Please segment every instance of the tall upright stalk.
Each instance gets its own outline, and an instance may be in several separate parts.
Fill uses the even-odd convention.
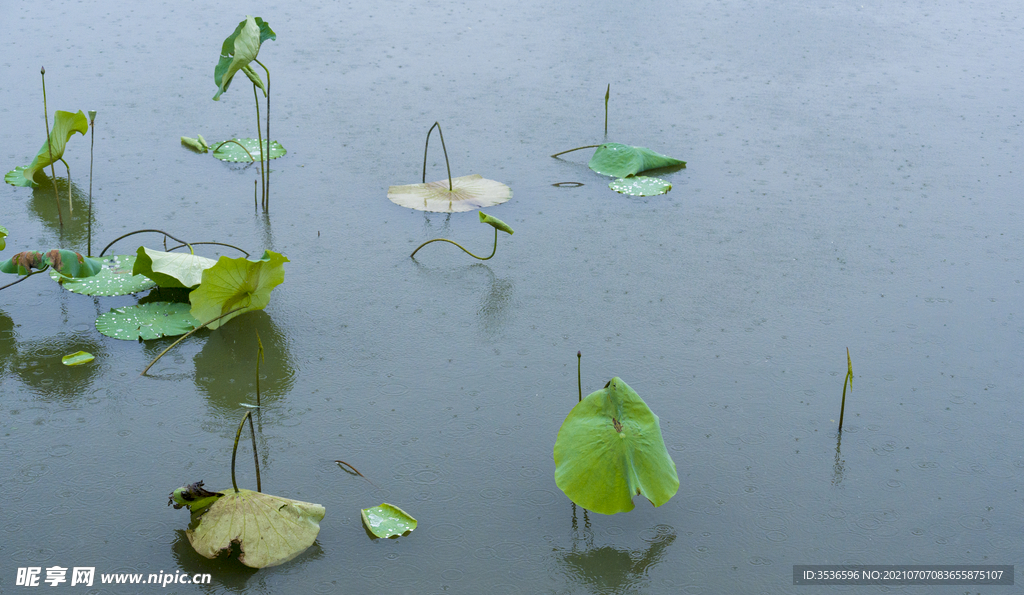
[[[252,440],[254,460],[257,482],[257,492],[261,492],[261,481],[255,437],[255,433],[250,410],[243,418],[236,432],[232,456],[231,471],[233,488],[237,494],[239,492],[235,477],[235,463],[238,444],[241,432],[246,420],[250,421],[249,422]]]
[[[55,169],[53,163],[52,143],[50,137],[50,131],[48,123],[48,113],[45,86],[45,67],[41,67],[42,88],[44,104],[44,121],[46,126],[47,142],[50,161],[51,173],[51,180],[53,187],[59,223],[61,228],[63,229],[62,215],[60,209],[59,199],[57,187],[55,179]],[[70,203],[70,193],[69,195],[69,205]],[[69,193],[70,191],[70,182],[69,184]]]
[[[90,153],[90,172],[89,195],[88,222],[88,235],[87,256],[91,257],[91,239],[92,217],[92,189],[93,167],[94,143],[94,121],[97,113],[96,110],[89,110],[91,136]]]
[[[426,138],[425,145],[424,160],[423,167],[422,182],[425,183],[425,175],[427,159],[427,153],[430,135],[433,129],[436,127],[439,133],[445,158],[449,184],[449,191],[453,190],[449,163],[445,145],[443,138],[443,133],[439,124],[436,120],[435,122],[429,130]]]
[[[853,374],[852,369],[852,363],[850,357],[849,350],[847,347],[848,368],[848,372],[844,380],[841,407],[841,412],[838,430],[841,434],[843,424],[843,420],[845,409],[845,401],[847,381],[849,384],[852,393]]]
[[[253,60],[264,69],[267,77],[266,88],[267,109],[266,118],[266,128],[267,148],[268,156],[267,160],[268,166],[266,173],[263,201],[263,206],[265,213],[269,208],[269,183],[270,174],[269,165],[269,155],[271,139],[270,130],[270,78],[269,69],[261,62],[257,59]]]
[[[578,403],[582,401],[581,375],[581,351],[578,351],[577,355],[578,359],[578,385],[579,399]]]
[[[260,125],[258,94],[258,89],[257,84],[253,83],[257,122],[257,126],[259,149],[260,161],[261,179],[263,191],[263,200],[264,210],[266,210],[266,171],[265,160],[269,162],[269,140],[266,149],[263,147],[262,132]]]
[[[606,90],[605,101],[605,109],[604,132],[605,136],[607,136],[608,122],[608,106],[610,95],[610,83],[609,83]]]

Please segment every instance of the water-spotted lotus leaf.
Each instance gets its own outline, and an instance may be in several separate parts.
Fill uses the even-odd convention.
[[[246,312],[263,309],[269,303],[271,290],[284,281],[284,263],[290,261],[282,255],[271,251],[265,251],[260,260],[221,257],[214,266],[203,271],[201,285],[190,293],[191,310],[192,316],[205,323],[239,308],[237,312],[209,324],[209,329],[216,329],[235,317]]]
[[[407,535],[417,527],[418,521],[399,507],[384,502],[381,505],[361,510],[362,521],[365,528],[374,536],[380,538],[394,538]]]
[[[612,514],[633,510],[632,497],[641,493],[657,507],[669,500],[678,491],[679,483],[675,465],[668,453],[661,434],[659,419],[639,396],[621,378],[615,377],[602,389],[590,394],[573,408],[561,426],[554,447],[555,474],[556,484],[574,502],[584,508],[603,514]]]
[[[216,265],[216,260],[188,253],[175,253],[153,250],[143,247],[139,247],[132,273],[136,275],[143,275],[151,279],[160,287],[170,287],[187,288],[194,287],[202,281],[202,271]]]
[[[209,150],[209,146],[201,135],[197,135],[199,138],[194,138],[182,136],[180,137],[182,145],[198,153],[207,153]]]
[[[222,491],[223,495],[210,505],[185,533],[196,552],[207,558],[214,558],[222,552],[230,552],[233,543],[237,543],[240,549],[239,561],[255,569],[279,565],[292,559],[313,544],[320,530],[319,522],[325,517],[325,508],[321,505],[293,500],[253,491],[229,489]]]
[[[26,167],[13,170],[5,175],[5,181],[11,185],[23,187],[36,187],[40,185],[32,179],[38,171],[61,158],[68,141],[76,132],[85,135],[88,131],[88,121],[83,111],[73,113],[59,110],[54,113],[53,126],[50,131],[49,142],[45,141],[33,161]]]
[[[248,163],[262,160],[263,156],[260,150],[260,144],[257,139],[247,138],[237,138],[232,141],[226,141],[217,144],[212,155],[223,161]],[[277,141],[270,141],[268,152],[269,159],[275,159],[286,154],[285,148]],[[263,148],[267,148],[267,141],[263,141]]]
[[[276,40],[276,35],[269,26],[262,18],[247,15],[245,20],[241,21],[232,34],[227,37],[223,43],[219,62],[215,68],[215,82],[218,86],[218,90],[213,99],[219,100],[220,95],[227,90],[235,74],[257,57],[261,44],[267,40]]]
[[[156,284],[150,279],[142,275],[133,275],[132,271],[136,255],[112,255],[98,259],[102,265],[101,269],[95,276],[79,279],[69,278],[51,270],[50,275],[52,279],[59,282],[64,288],[74,293],[93,296],[116,296],[136,293],[153,288]]]
[[[513,229],[500,219],[487,215],[481,211],[479,214],[480,222],[488,224],[492,226],[496,229],[510,234],[514,234]]]
[[[451,191],[448,179],[435,182],[395,186],[389,186],[388,199],[401,206],[429,212],[463,212],[496,205],[508,201],[512,196],[512,191],[506,184],[483,178],[478,173],[451,179]]]
[[[679,165],[685,166],[685,162],[667,156],[642,147],[638,147],[616,143],[605,143],[598,147],[588,164],[591,169],[599,174],[612,176],[618,178],[624,178],[646,170]]]
[[[44,253],[36,251],[26,251],[15,254],[12,258],[0,264],[0,272],[23,275],[28,274],[31,269],[43,269],[48,266],[62,277],[69,278],[84,278],[94,276],[102,270],[102,264],[100,260],[83,256],[79,253],[68,250],[55,249]]]
[[[152,302],[143,304],[112,309],[96,318],[95,326],[100,333],[113,338],[125,340],[149,340],[167,336],[178,336],[193,330],[200,324],[190,313],[190,305],[186,303]]]
[[[5,239],[8,234],[8,230],[4,227],[0,225],[0,250],[4,250],[6,246]]]
[[[62,363],[67,366],[76,366],[91,362],[94,360],[93,354],[83,351],[79,351],[62,357]]]
[[[671,183],[658,178],[643,176],[632,176],[618,179],[610,183],[609,187],[619,193],[628,195],[645,197],[658,195],[667,193],[672,187]]]

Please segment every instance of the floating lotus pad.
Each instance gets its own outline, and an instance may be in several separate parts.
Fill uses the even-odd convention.
[[[219,62],[215,68],[215,82],[218,86],[218,90],[213,99],[219,100],[220,95],[227,90],[235,74],[249,65],[252,60],[256,59],[262,43],[268,40],[276,40],[276,35],[263,18],[248,16],[241,21],[232,34],[227,37],[223,43]]]
[[[50,131],[49,142],[44,141],[41,148],[29,166],[16,168],[5,175],[5,181],[12,185],[22,187],[39,187],[33,178],[38,171],[60,159],[64,152],[67,142],[76,132],[85,135],[88,131],[88,121],[83,111],[73,113],[59,110],[54,113],[53,126]]]
[[[381,505],[361,510],[362,521],[365,528],[377,538],[395,538],[406,535],[415,530],[418,524],[417,520],[403,510],[393,505],[384,502]]]
[[[638,147],[616,143],[606,143],[597,147],[588,165],[594,171],[600,174],[620,178],[624,178],[651,169],[680,165],[685,167],[686,162],[678,160],[642,147]]]
[[[213,156],[223,161],[234,162],[246,162],[261,161],[263,157],[260,151],[260,144],[257,139],[247,138],[239,138],[216,144]],[[275,159],[286,154],[284,147],[277,141],[271,141],[269,148],[269,159]],[[267,147],[267,141],[263,140],[263,148]],[[244,145],[244,149],[239,144]]]
[[[152,302],[144,304],[113,309],[97,318],[95,324],[98,331],[109,337],[125,340],[149,340],[167,336],[178,336],[193,330],[201,324],[190,314],[190,305],[186,303]]]
[[[667,193],[672,187],[671,183],[658,178],[643,176],[632,176],[618,179],[610,183],[609,187],[619,193],[634,196],[653,196]]]
[[[101,270],[94,276],[81,279],[77,279],[66,277],[53,270],[49,272],[51,278],[61,284],[66,290],[79,294],[95,296],[117,296],[141,292],[155,287],[156,283],[143,275],[132,275],[136,255],[113,255],[98,259],[102,264]]]
[[[93,354],[83,351],[79,351],[62,357],[62,363],[67,366],[76,366],[91,362],[94,360]]]
[[[261,259],[255,261],[243,258],[229,258],[223,255],[213,267],[204,270],[202,274],[202,283],[189,294],[192,316],[205,323],[237,309],[235,313],[211,323],[208,328],[215,329],[242,313],[265,308],[269,302],[272,289],[283,282],[285,273],[283,265],[290,260],[280,254],[266,250]]]
[[[509,200],[512,196],[512,191],[506,184],[483,178],[478,173],[451,179],[451,191],[448,179],[429,183],[414,184],[388,187],[388,199],[401,206],[429,212],[464,212],[500,204]]]
[[[615,377],[603,389],[590,394],[573,408],[561,426],[554,446],[555,476],[556,484],[575,503],[586,509],[603,514],[612,514],[633,510],[632,497],[641,493],[657,507],[669,500],[678,490],[679,482],[675,465],[665,447],[658,418],[638,395],[621,378]]]
[[[325,508],[318,504],[303,502],[248,490],[228,490],[221,491],[222,496],[216,499],[197,520],[197,524],[185,532],[196,553],[211,559],[224,552],[229,552],[236,542],[240,547],[239,562],[254,568],[272,567],[287,562],[304,551],[313,544],[320,530],[319,522],[325,517]]]
[[[188,253],[175,253],[153,250],[143,247],[139,247],[132,273],[138,275],[143,275],[153,280],[160,287],[190,288],[200,284],[202,278],[202,272],[215,265],[217,261],[212,259]]]

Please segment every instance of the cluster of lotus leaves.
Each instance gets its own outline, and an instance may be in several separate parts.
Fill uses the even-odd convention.
[[[635,196],[650,196],[667,193],[671,188],[671,183],[661,179],[635,175],[646,170],[678,166],[685,167],[685,162],[656,152],[646,148],[614,143],[606,143],[597,147],[588,165],[591,169],[597,173],[614,177],[618,179],[609,184],[610,188],[620,193]]]
[[[484,178],[478,174],[463,176],[434,182],[395,186],[389,186],[388,199],[401,206],[418,210],[432,212],[464,212],[500,204],[509,200],[513,196],[510,187],[500,182]]]
[[[252,568],[265,568],[285,563],[300,554],[313,544],[320,530],[319,522],[325,517],[325,509],[322,505],[294,500],[248,490],[225,490],[220,493],[202,490],[202,481],[176,490],[171,496],[171,503],[176,503],[174,507],[188,506],[192,513],[192,523],[186,534],[195,552],[212,559],[224,552],[230,552],[234,543],[239,545],[239,561]]]
[[[5,181],[14,186],[34,188],[40,186],[34,179],[35,175],[45,167],[59,160],[63,155],[67,143],[75,133],[86,134],[88,130],[88,121],[84,112],[80,110],[76,113],[58,110],[54,115],[53,127],[51,129],[48,142],[44,141],[42,146],[36,156],[28,166],[19,166],[5,175]]]
[[[655,507],[664,504],[678,491],[679,481],[675,465],[668,453],[661,433],[659,419],[634,390],[616,376],[603,389],[593,392],[574,407],[562,424],[554,446],[555,476],[556,484],[573,502],[588,510],[609,515],[634,509],[632,497],[643,494]]]

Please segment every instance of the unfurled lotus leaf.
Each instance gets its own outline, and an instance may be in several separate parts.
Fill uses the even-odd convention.
[[[364,527],[374,536],[380,538],[395,538],[407,535],[417,527],[418,521],[399,507],[384,502],[381,505],[361,510],[361,515]]]
[[[284,281],[284,263],[289,261],[283,255],[266,250],[261,259],[255,261],[243,258],[229,258],[223,255],[213,267],[203,270],[201,285],[190,293],[191,310],[192,316],[205,323],[234,310],[239,311],[209,324],[208,328],[216,329],[235,317],[246,312],[263,309],[269,302],[271,290]]]
[[[176,509],[180,509],[187,506],[193,514],[199,513],[225,494],[217,492],[210,492],[203,487],[204,483],[202,480],[176,489],[170,494],[168,504]]]
[[[201,135],[197,138],[193,138],[182,136],[180,138],[182,145],[198,153],[207,153],[209,149]]]
[[[678,491],[679,483],[675,465],[668,453],[661,434],[659,419],[627,384],[616,376],[601,390],[592,393],[573,408],[560,428],[554,448],[555,474],[556,484],[574,502],[584,508],[603,514],[612,514],[633,510],[632,496],[644,494],[656,507],[666,502]]]
[[[152,250],[144,247],[139,247],[132,273],[136,275],[143,275],[151,279],[160,287],[168,287],[189,288],[194,287],[202,281],[202,272],[215,265],[217,261],[212,259],[188,253],[175,253]]]
[[[388,187],[388,199],[399,205],[418,210],[433,212],[463,212],[495,205],[508,201],[512,196],[512,191],[506,184],[483,178],[478,173],[451,179],[451,191],[448,179],[435,182]]]
[[[480,222],[488,224],[496,229],[510,234],[514,234],[513,229],[500,219],[487,215],[481,211],[479,214]]]
[[[672,158],[642,147],[638,147],[615,143],[605,143],[598,147],[588,164],[591,169],[599,174],[612,176],[618,178],[624,178],[651,169],[681,165],[685,167],[686,162]]]
[[[67,142],[76,132],[84,135],[88,130],[88,120],[81,110],[76,113],[57,110],[54,115],[53,127],[50,132],[49,143],[45,141],[33,161],[26,168],[17,168],[5,175],[5,181],[11,185],[23,187],[38,187],[38,183],[34,181],[35,174],[43,168],[60,159],[64,152]]]
[[[214,558],[223,552],[229,552],[236,542],[240,548],[239,561],[255,569],[279,565],[297,556],[313,544],[320,530],[319,522],[325,517],[325,508],[321,505],[283,498],[254,491],[229,489],[207,508],[205,513],[194,519],[194,525],[185,532],[196,553],[208,558]]]
[[[247,138],[238,138],[229,141],[225,141],[217,144],[213,152],[213,156],[223,161],[248,163],[262,160],[263,156],[260,150],[260,144],[257,139]],[[287,154],[285,148],[277,141],[271,141],[269,145],[268,159],[275,159]],[[267,141],[264,140],[262,147],[267,148]]]
[[[220,60],[215,68],[215,82],[218,86],[218,91],[212,99],[219,100],[220,95],[226,91],[236,73],[257,57],[262,42],[268,40],[276,40],[276,35],[260,17],[248,16],[238,25],[233,33],[226,38],[222,45]]]
[[[75,366],[80,365],[94,361],[94,357],[93,354],[83,351],[79,351],[62,357],[62,363],[67,366]]]
[[[77,279],[64,276],[53,270],[49,272],[51,278],[61,284],[63,288],[74,293],[95,296],[116,296],[137,293],[151,288],[156,285],[152,280],[142,275],[133,275],[132,271],[136,255],[112,255],[97,259],[102,263],[102,268],[96,275],[85,278]]]
[[[201,324],[190,313],[190,305],[186,303],[152,302],[138,305],[116,308],[99,316],[94,324],[99,332],[110,337],[123,340],[149,340],[167,336],[177,336],[190,332]]]
[[[8,234],[8,230],[4,227],[0,225],[0,250],[4,250],[6,246],[5,239]]]
[[[672,187],[671,183],[658,178],[643,176],[629,176],[631,177],[621,178],[614,181],[609,184],[610,188],[621,194],[644,197],[649,196],[653,196],[667,193]]]

